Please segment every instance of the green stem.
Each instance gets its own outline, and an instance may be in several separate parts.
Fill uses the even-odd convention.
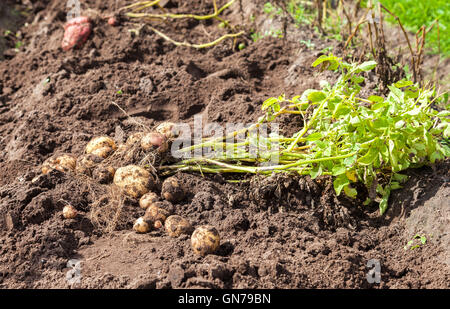
[[[315,121],[319,114],[323,109],[326,103],[332,95],[333,94],[329,94],[322,102],[316,110],[315,110],[313,115],[308,122],[300,132],[294,141],[289,146],[286,150],[286,151],[291,152],[295,146],[306,133],[312,125],[314,121]]]

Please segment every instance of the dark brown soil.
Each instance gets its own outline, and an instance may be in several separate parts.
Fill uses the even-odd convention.
[[[113,28],[101,17],[123,5],[125,1],[83,1],[82,8],[94,18],[93,34],[81,49],[65,52],[60,48],[66,14],[64,0],[33,1],[28,26],[21,29],[25,44],[18,53],[9,53],[0,65],[0,175],[0,288],[73,288],[67,280],[68,260],[81,260],[81,282],[74,286],[85,288],[449,288],[450,270],[449,162],[407,172],[412,176],[404,188],[393,193],[388,213],[380,218],[376,207],[366,207],[337,198],[327,178],[316,181],[306,178],[279,175],[266,178],[254,176],[239,184],[227,183],[223,177],[181,173],[175,175],[188,191],[184,200],[174,205],[175,213],[186,218],[195,226],[206,224],[215,225],[221,236],[221,245],[217,253],[203,257],[196,256],[191,249],[189,235],[171,239],[164,231],[154,231],[149,234],[136,234],[131,228],[134,220],[144,212],[133,199],[120,197],[120,218],[111,226],[94,211],[101,195],[114,190],[107,186],[94,190],[95,185],[84,179],[56,171],[40,176],[40,166],[45,159],[57,153],[81,155],[87,142],[95,135],[109,135],[120,143],[129,134],[139,129],[138,122],[151,128],[165,120],[192,123],[194,116],[200,114],[205,121],[252,123],[261,115],[260,106],[266,98],[284,93],[289,97],[318,86],[321,79],[334,80],[332,73],[318,73],[309,66],[324,48],[331,45],[338,54],[342,43],[323,40],[309,28],[301,28],[288,39],[263,38],[254,43],[248,38],[240,38],[249,46],[241,51],[232,50],[231,40],[204,50],[173,46],[144,27],[137,36],[127,31],[137,26],[124,22]],[[196,42],[217,37],[224,31],[216,27],[216,23],[180,21],[161,27],[181,41],[184,36]],[[245,9],[241,15],[238,4],[230,8],[227,17],[237,24],[248,23],[250,15],[261,11],[262,2],[242,1]],[[205,14],[213,10],[209,1],[171,1],[167,4],[175,11]],[[369,283],[366,277],[370,269],[366,266],[370,259],[377,259],[381,266],[381,283]],[[427,236],[427,243],[413,250],[403,248],[417,234]],[[62,209],[68,202],[81,213],[76,219],[63,219]],[[295,132],[302,125],[287,118],[280,124],[287,134]],[[370,75],[365,92],[377,83],[378,77]],[[315,43],[312,50],[297,42],[301,39]],[[129,115],[124,115],[112,102],[121,106]]]

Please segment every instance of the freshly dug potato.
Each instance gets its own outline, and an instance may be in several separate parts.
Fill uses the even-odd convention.
[[[150,231],[151,230],[151,226],[143,217],[139,217],[134,223],[133,228],[133,230],[137,232],[138,233],[146,233]]]
[[[185,197],[185,189],[174,176],[168,178],[163,182],[162,187],[161,194],[163,198],[170,202],[175,203],[182,201]]]
[[[150,206],[159,201],[159,198],[157,194],[153,192],[149,192],[145,194],[140,198],[139,204],[142,209],[146,209]]]
[[[195,253],[202,256],[206,256],[208,254],[214,253],[218,249],[220,245],[220,237],[218,232],[216,228],[212,226],[208,225],[204,225],[196,228],[191,237],[191,244],[193,249]]]
[[[157,132],[163,135],[168,139],[171,139],[177,137],[179,134],[176,124],[169,122],[163,122],[156,128],[156,132]]]
[[[92,154],[97,155],[103,158],[107,157],[113,152],[117,149],[116,143],[110,138],[106,136],[101,136],[93,138],[87,145],[86,148],[86,153],[88,154]]]
[[[134,165],[127,165],[129,166],[122,167],[117,170],[114,176],[114,183],[125,191],[129,195],[135,198],[139,198],[146,193],[153,187],[154,183],[153,177],[148,171],[141,167]]]
[[[146,132],[134,132],[136,133],[132,133],[127,139],[125,144],[128,146],[130,146],[134,144],[135,143],[140,142],[145,133]]]
[[[166,140],[165,138],[162,134],[158,133],[147,133],[142,137],[141,142],[141,148],[147,151],[155,149],[165,150],[167,148],[166,145]]]
[[[64,27],[65,30],[63,40],[61,44],[63,50],[67,51],[73,48],[80,48],[86,41],[90,35],[92,31],[92,23],[89,17],[83,16],[79,16],[68,21]]]
[[[151,205],[151,206],[147,208],[145,214],[143,218],[147,221],[155,222],[159,221],[163,224],[168,216],[171,214],[166,210],[157,206],[153,205]]]
[[[183,234],[189,234],[192,232],[193,228],[189,221],[178,215],[172,215],[167,218],[165,222],[165,228],[170,237],[178,237]]]
[[[162,225],[161,221],[156,221],[154,224],[154,228],[157,229],[161,229],[163,227],[163,223]]]
[[[55,156],[48,158],[43,164],[42,169],[41,169],[43,174],[47,174],[48,173],[52,170],[54,169],[58,170],[62,172],[71,172],[75,171],[77,158],[75,156],[68,154],[64,154],[55,157]]]
[[[73,206],[69,205],[65,205],[63,209],[63,217],[67,219],[72,219],[76,217],[78,213],[76,209]]]
[[[92,173],[96,166],[103,161],[103,158],[99,156],[92,154],[85,154],[78,157],[76,164],[76,169],[75,169],[77,174],[83,174],[88,176],[92,176]]]
[[[175,210],[175,208],[173,204],[167,201],[159,201],[154,203],[153,204],[153,205],[159,208],[163,209],[171,215],[174,214]]]
[[[92,172],[92,177],[101,184],[107,184],[112,182],[116,171],[113,167],[109,166],[104,166],[100,165],[94,169],[93,174]]]
[[[108,23],[110,26],[114,26],[113,27],[118,25],[118,21],[116,17],[113,16],[108,19]]]

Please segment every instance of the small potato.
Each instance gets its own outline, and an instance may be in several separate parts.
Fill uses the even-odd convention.
[[[110,26],[114,26],[113,27],[118,25],[118,21],[116,17],[113,16],[108,19],[108,23]]]
[[[161,229],[163,227],[163,223],[162,225],[161,221],[156,221],[154,224],[154,228],[157,229]]]
[[[147,208],[145,214],[143,218],[148,221],[155,222],[159,221],[162,223],[164,223],[166,219],[170,214],[167,210],[158,207],[154,205],[151,205],[151,206]]]
[[[185,190],[184,188],[174,176],[168,178],[163,182],[162,187],[161,194],[163,198],[170,202],[175,203],[182,201],[185,197]]]
[[[128,146],[130,146],[138,142],[140,142],[145,133],[146,132],[134,132],[136,133],[132,133],[127,139],[125,144]]]
[[[150,231],[151,230],[151,226],[143,217],[139,217],[134,223],[133,228],[133,230],[137,232],[138,233],[146,233]]]
[[[99,136],[101,137],[96,137],[91,140],[87,145],[85,150],[87,154],[92,154],[97,155],[103,158],[107,157],[113,152],[117,149],[116,143],[110,138],[106,136]]]
[[[189,222],[189,221],[177,215],[172,215],[167,218],[165,222],[165,228],[170,237],[178,237],[183,234],[190,234],[193,230],[192,226]]]
[[[92,177],[101,184],[108,184],[112,182],[115,174],[115,170],[113,167],[109,166],[104,166],[100,165],[94,169],[93,174],[92,172]]]
[[[139,204],[142,209],[146,209],[150,206],[159,201],[159,198],[157,194],[153,192],[149,192],[145,194],[140,198]]]
[[[72,219],[76,217],[77,215],[77,211],[74,207],[70,205],[65,205],[63,209],[63,217],[67,219]]]
[[[163,122],[156,128],[156,132],[157,132],[163,135],[168,139],[172,139],[178,136],[179,134],[179,130],[175,123],[167,122]]]
[[[204,225],[196,228],[192,235],[191,240],[191,244],[193,249],[195,253],[202,256],[206,256],[208,254],[214,253],[218,249],[220,245],[220,237],[218,232],[216,228],[212,226],[208,225]]]
[[[75,169],[77,174],[83,174],[88,176],[92,176],[92,173],[95,168],[98,164],[102,162],[103,158],[99,156],[92,154],[86,154],[79,157],[78,158],[76,164],[76,169]]]
[[[117,170],[114,176],[114,183],[125,191],[129,195],[135,198],[139,198],[146,193],[153,187],[154,183],[153,178],[149,172],[143,168],[135,165],[127,165],[129,166],[122,167]]]
[[[64,154],[62,155],[48,158],[43,164],[42,169],[42,173],[45,174],[49,173],[50,171],[54,169],[58,170],[62,172],[71,172],[75,171],[77,158],[75,156],[68,154]]]
[[[162,134],[158,133],[147,133],[142,137],[141,142],[141,148],[147,151],[155,149],[166,149],[166,140],[164,136]]]

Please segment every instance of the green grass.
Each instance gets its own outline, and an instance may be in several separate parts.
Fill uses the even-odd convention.
[[[423,25],[430,26],[435,19],[439,19],[440,37],[440,47],[442,55],[446,57],[450,57],[450,1],[446,0],[380,0],[382,4],[386,6],[392,12],[397,15],[404,26],[410,31],[415,32]],[[427,47],[431,48],[434,54],[438,52],[438,41],[437,28],[433,26],[433,30],[427,34],[426,43]],[[395,23],[394,19],[386,14],[389,21]]]

